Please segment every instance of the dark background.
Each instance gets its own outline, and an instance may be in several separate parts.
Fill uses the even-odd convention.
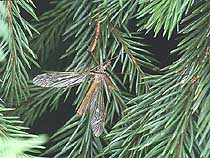
[[[65,103],[61,104],[57,110],[53,112],[46,112],[42,117],[37,119],[33,126],[31,128],[30,132],[38,134],[43,133],[51,135],[52,134],[64,124],[74,113],[74,108],[75,107],[71,106],[73,102],[72,95]],[[151,31],[147,34],[144,36],[146,45],[147,44],[151,46],[147,49],[153,53],[155,58],[159,61],[159,67],[162,68],[166,66],[171,64],[173,62],[178,59],[178,56],[172,55],[170,55],[170,51],[174,49],[176,47],[177,43],[177,35],[175,31],[170,39],[171,40],[167,40],[167,37],[162,37],[162,35],[163,29],[154,39],[154,33]],[[33,1],[36,6],[35,13],[39,16],[54,7],[53,6],[49,4],[50,0],[33,0]],[[75,94],[74,89],[71,94]]]

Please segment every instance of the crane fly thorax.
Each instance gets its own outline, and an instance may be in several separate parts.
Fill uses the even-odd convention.
[[[105,72],[102,73],[101,71],[100,73],[96,73],[95,75],[95,79],[97,82],[98,83],[103,80],[104,80],[106,76]]]

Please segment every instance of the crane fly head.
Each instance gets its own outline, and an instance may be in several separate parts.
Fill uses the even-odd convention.
[[[111,63],[111,61],[108,61],[106,62],[102,65],[100,65],[94,68],[93,71],[100,74],[104,74],[106,69]]]

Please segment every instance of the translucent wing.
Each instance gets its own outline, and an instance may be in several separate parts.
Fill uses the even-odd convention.
[[[39,75],[38,75],[33,79],[33,83],[38,86],[45,87],[66,87],[78,85],[80,83],[84,81],[87,75],[88,74],[83,73],[67,72],[55,72],[51,73],[46,73]]]
[[[98,137],[103,133],[105,124],[105,110],[103,94],[102,83],[97,87],[92,96],[90,105],[91,117],[91,126],[93,133],[96,137]]]

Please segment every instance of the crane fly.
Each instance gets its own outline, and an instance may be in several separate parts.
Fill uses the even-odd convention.
[[[97,22],[96,25],[96,32],[93,40],[91,45],[88,50],[88,51],[92,53],[96,48],[98,41],[100,37],[100,30],[101,26],[99,22]]]
[[[105,70],[110,63],[111,62],[108,62],[102,66],[101,65],[97,67],[95,71],[89,71],[91,72],[85,71],[80,73],[78,72],[58,72],[46,73],[38,75],[33,79],[33,83],[38,86],[45,87],[72,87],[77,85],[84,81],[89,75],[90,77],[94,76],[94,79],[92,84],[85,96],[81,104],[77,110],[77,115],[82,115],[88,104],[90,102],[89,107],[91,122],[91,128],[95,136],[98,137],[103,133],[105,122],[105,108],[104,104],[103,87],[103,80],[108,83],[110,79],[108,77],[105,73]]]

